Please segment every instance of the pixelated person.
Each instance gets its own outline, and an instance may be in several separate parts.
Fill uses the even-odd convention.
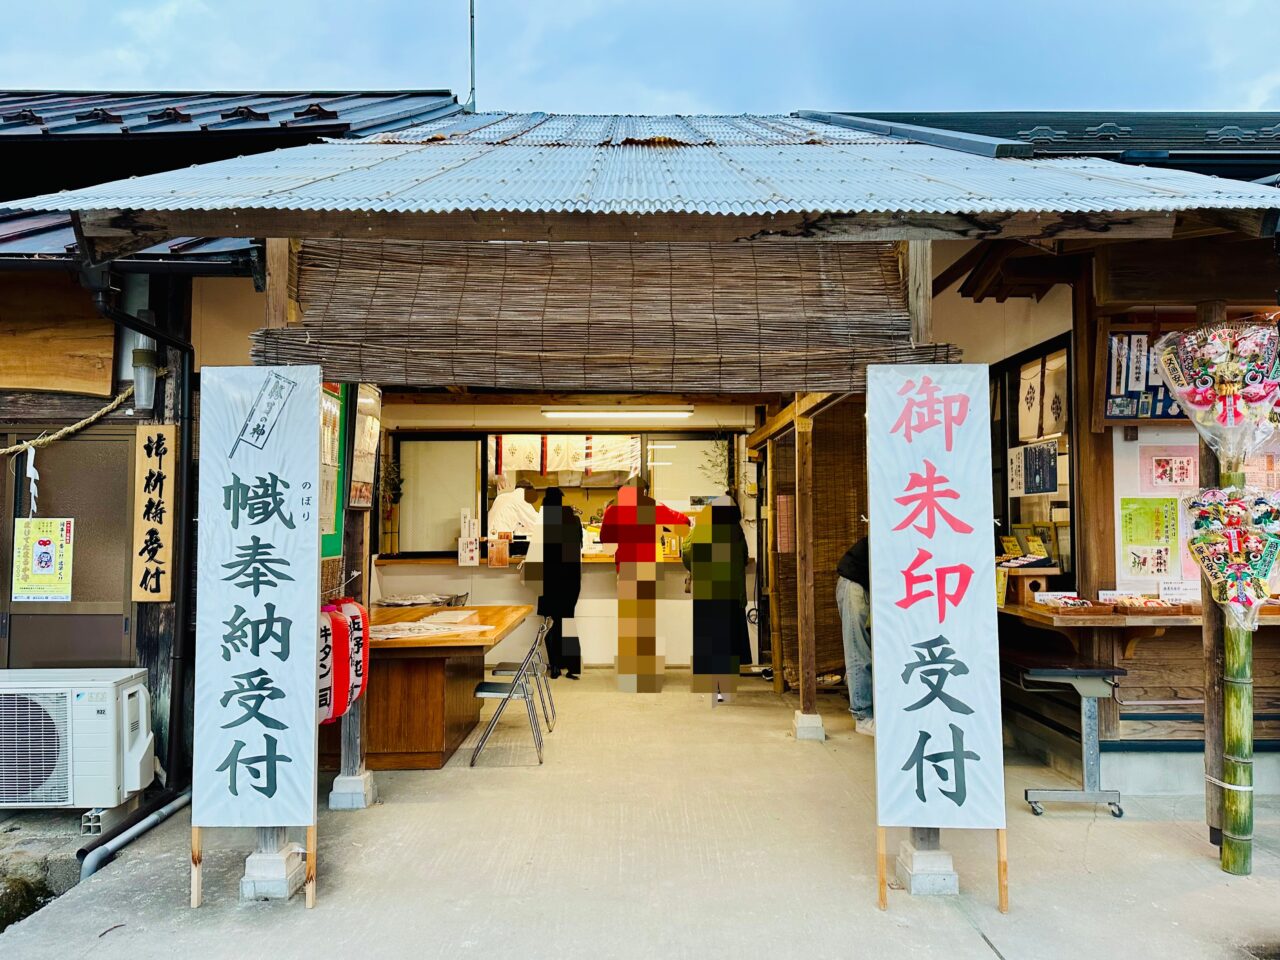
[[[581,668],[581,653],[578,637],[564,635],[564,620],[573,619],[581,587],[581,557],[583,534],[582,522],[572,507],[564,504],[564,491],[558,487],[550,487],[545,491],[539,529],[531,550],[530,561],[537,555],[541,562],[541,588],[537,609],[538,615],[552,618],[553,622],[546,639],[549,661],[549,675],[556,679],[563,672],[569,679],[577,679]]]
[[[682,559],[691,576],[693,625],[692,690],[696,693],[714,693],[720,701],[727,700],[736,690],[741,665],[752,662],[746,616],[746,583],[747,543],[742,529],[740,509],[731,496],[725,495],[714,500],[703,509],[683,547]]]
[[[656,627],[657,527],[684,528],[691,522],[687,516],[655,501],[647,493],[647,482],[634,476],[619,490],[616,502],[607,509],[602,519],[599,542],[617,544],[615,559],[618,577],[618,638],[617,677],[619,689],[628,692],[660,692],[662,684],[662,663],[657,654]]]

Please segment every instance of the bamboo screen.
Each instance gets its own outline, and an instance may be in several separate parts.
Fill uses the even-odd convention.
[[[867,532],[866,513],[865,403],[860,398],[847,400],[818,415],[813,421],[813,498],[816,671],[818,675],[843,672],[844,666],[843,644],[839,614],[835,598],[836,566],[846,550]],[[789,686],[798,687],[796,554],[775,554],[779,562],[778,575],[783,673]],[[795,493],[794,434],[775,443],[774,475],[779,494]]]
[[[828,243],[774,241],[751,244],[673,243],[618,244],[460,243],[405,241],[307,240],[297,254],[297,286],[302,322],[253,334],[256,363],[322,363],[327,379],[385,384],[627,392],[862,391],[867,362],[944,362],[955,357],[950,346],[911,347],[900,260],[892,242]]]

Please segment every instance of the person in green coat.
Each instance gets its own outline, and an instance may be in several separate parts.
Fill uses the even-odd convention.
[[[739,508],[731,496],[724,495],[705,507],[683,547],[682,560],[691,575],[693,603],[693,691],[729,695],[735,691],[741,665],[752,662],[746,616],[747,591],[745,577],[748,554]]]

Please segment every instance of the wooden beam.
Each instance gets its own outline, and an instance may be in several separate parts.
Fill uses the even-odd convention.
[[[812,418],[849,395],[844,393],[811,392],[795,395],[796,399],[781,410],[766,419],[765,423],[758,427],[747,436],[746,443],[748,449],[754,449],[763,445],[768,441],[784,435],[794,428],[796,420],[801,417]]]
[[[757,406],[775,401],[782,395],[773,393],[715,394],[640,394],[573,392],[513,392],[509,393],[465,392],[465,388],[457,388],[462,391],[428,392],[397,390],[385,390],[383,396],[383,405],[400,404],[423,405],[575,405],[608,406],[614,405],[649,406],[725,405]]]
[[[1211,842],[1220,845],[1223,821],[1223,792],[1212,780],[1222,782],[1224,773],[1224,678],[1225,638],[1223,614],[1206,580],[1201,577],[1202,595],[1202,613],[1201,638],[1204,663],[1204,697],[1203,718],[1205,786],[1205,816]],[[1211,448],[1201,439],[1199,443],[1199,484],[1202,488],[1217,486],[1220,480],[1220,464]],[[1197,321],[1202,324],[1226,321],[1226,303],[1220,299],[1196,304]]]
[[[959,293],[962,297],[969,298],[979,302],[985,298],[993,286],[999,280],[1003,263],[1018,250],[1020,245],[1014,241],[1001,240],[984,244],[985,252],[982,259],[960,286]]]
[[[927,240],[906,240],[905,272],[908,310],[911,321],[911,342],[916,345],[932,342],[932,312],[933,292],[932,243]]]
[[[627,214],[487,212],[418,213],[412,212],[244,209],[240,210],[91,210],[79,214],[84,238],[121,251],[176,236],[292,237],[472,241],[561,241],[565,242],[722,241],[801,239],[824,241],[969,239],[996,238],[1059,239],[1107,236],[1126,238],[1171,237],[1176,222],[1173,213],[1144,211],[1120,213],[885,213],[821,214],[782,213],[733,216],[714,214]]]
[[[986,253],[984,245],[979,242],[965,252],[952,263],[941,271],[934,279],[932,289],[933,296],[937,297],[967,276],[971,271],[980,262]]]
[[[1222,299],[1229,305],[1255,306],[1275,303],[1280,285],[1280,261],[1271,240],[1228,242],[1226,238],[1200,238],[1162,242],[1106,245],[1097,251],[1097,297],[1099,306],[1111,311],[1135,305],[1185,305]]]
[[[797,614],[798,666],[801,712],[808,714],[816,713],[816,654],[814,580],[813,475],[813,420],[806,416],[797,416],[795,423],[796,488],[795,494],[797,573]]]
[[[266,327],[271,328],[285,327],[289,322],[289,276],[290,242],[289,238],[268,238],[265,243],[266,274],[267,278],[266,301]]]

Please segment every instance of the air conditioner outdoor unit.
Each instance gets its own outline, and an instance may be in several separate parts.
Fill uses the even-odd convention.
[[[112,808],[124,802],[132,794],[148,786],[154,775],[154,738],[150,724],[150,698],[145,685],[146,670],[130,668],[0,670],[0,808]]]

